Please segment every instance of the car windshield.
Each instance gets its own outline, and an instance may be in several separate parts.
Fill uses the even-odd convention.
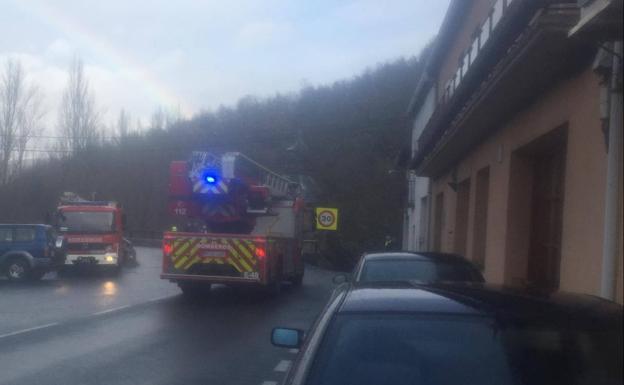
[[[463,264],[439,263],[426,260],[408,259],[384,259],[382,260],[371,260],[365,262],[358,280],[362,282],[373,282],[413,280],[423,282],[458,281],[473,281],[478,280],[476,274],[470,267]]]
[[[326,333],[310,372],[306,385],[380,384],[411,385],[425,384],[430,385],[541,385],[564,384],[568,385],[621,384],[622,330],[583,331],[536,328],[529,326],[500,328],[492,321],[486,318],[396,315],[352,315],[337,315]]]
[[[58,227],[61,232],[80,233],[105,233],[114,231],[114,213],[112,212],[75,211],[65,211],[59,217]]]

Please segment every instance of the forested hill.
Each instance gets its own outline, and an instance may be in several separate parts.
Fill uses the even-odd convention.
[[[161,230],[167,226],[166,206],[169,162],[188,158],[191,151],[239,151],[282,173],[310,175],[319,186],[319,203],[339,208],[341,212],[339,238],[341,247],[350,252],[379,245],[385,235],[399,236],[402,218],[402,198],[405,187],[404,173],[392,172],[401,149],[409,145],[409,131],[405,112],[422,67],[419,59],[399,60],[370,69],[356,77],[324,86],[306,87],[294,95],[280,95],[264,99],[249,97],[242,98],[235,107],[200,114],[192,119],[178,122],[165,129],[151,129],[139,134],[130,134],[92,147],[87,151],[68,157],[51,157],[17,176],[0,190],[0,222],[40,222],[54,207],[62,191],[73,191],[89,198],[94,191],[98,199],[118,200],[126,209],[129,228]]]

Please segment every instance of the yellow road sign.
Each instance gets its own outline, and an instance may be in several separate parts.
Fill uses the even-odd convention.
[[[338,216],[338,209],[334,208],[328,208],[318,207],[315,209],[316,219],[316,226],[317,230],[337,230]]]

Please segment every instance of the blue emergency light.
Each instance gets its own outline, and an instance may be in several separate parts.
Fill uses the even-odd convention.
[[[216,184],[217,182],[217,177],[213,175],[206,175],[205,177],[205,181],[209,184]]]

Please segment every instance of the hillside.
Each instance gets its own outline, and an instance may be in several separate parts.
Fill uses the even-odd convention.
[[[385,235],[400,236],[404,174],[393,172],[398,155],[409,139],[405,110],[421,69],[420,60],[413,58],[380,65],[356,77],[324,86],[302,88],[296,95],[279,95],[264,99],[244,97],[234,106],[200,114],[192,119],[179,122],[163,130],[152,129],[140,134],[129,135],[91,148],[85,152],[62,158],[52,156],[22,174],[0,189],[0,222],[41,222],[54,207],[59,194],[64,191],[74,191],[88,197],[95,191],[98,199],[118,200],[127,210],[129,228],[136,229],[162,230],[167,227],[166,200],[168,163],[172,160],[186,159],[193,149],[220,152],[230,150],[242,152],[262,163],[283,173],[310,175],[319,186],[319,203],[337,207],[341,210],[340,231],[333,239],[337,250],[351,254],[363,249],[379,247]]]

